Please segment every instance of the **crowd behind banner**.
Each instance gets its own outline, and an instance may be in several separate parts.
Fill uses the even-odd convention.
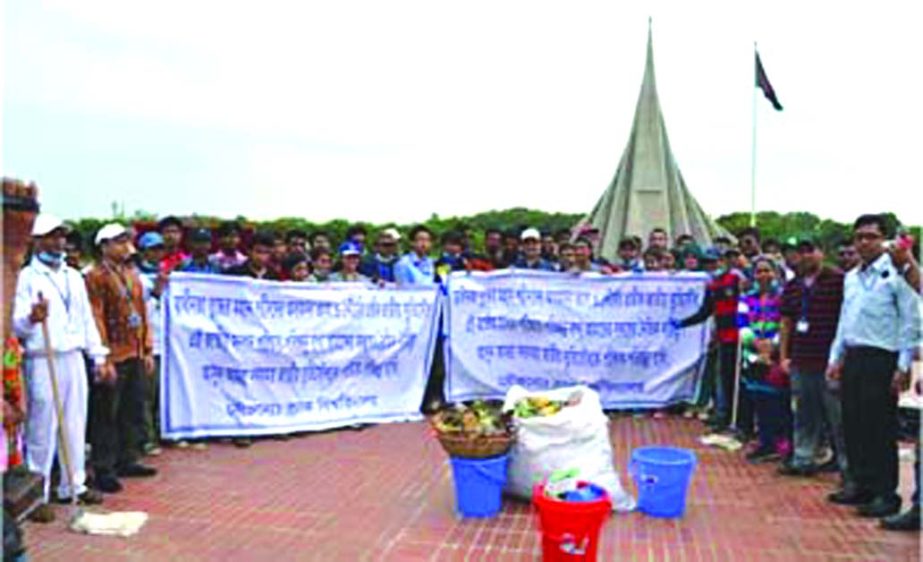
[[[84,244],[66,225],[47,214],[36,219],[34,256],[21,273],[14,304],[14,327],[26,350],[28,417],[23,433],[26,465],[50,478],[57,453],[55,437],[57,418],[48,388],[48,360],[53,358],[61,383],[74,474],[62,469],[56,492],[60,500],[75,494],[85,503],[100,503],[104,493],[119,493],[126,478],[151,477],[158,472],[142,459],[159,455],[163,446],[206,448],[205,440],[162,440],[159,399],[165,337],[160,308],[175,272],[247,278],[286,285],[351,283],[373,292],[376,287],[445,287],[452,272],[514,269],[547,272],[562,284],[611,276],[624,280],[643,272],[682,277],[681,272],[699,272],[704,289],[698,310],[672,310],[657,325],[674,336],[708,322],[711,336],[704,377],[692,405],[655,410],[653,417],[676,414],[702,418],[714,430],[735,432],[740,440],[753,443],[744,456],[748,462],[777,462],[782,475],[805,478],[827,469],[841,474],[841,488],[829,497],[831,502],[856,506],[860,516],[887,517],[885,525],[919,528],[919,496],[915,495],[910,512],[895,517],[901,502],[897,490],[898,391],[907,386],[911,363],[919,347],[919,271],[910,240],[892,237],[882,216],[866,214],[854,223],[853,238],[838,245],[835,266],[811,238],[784,241],[761,240],[757,228],[739,232],[736,243],[719,237],[713,247],[701,248],[688,234],[671,241],[664,229],[653,229],[645,241],[633,236],[620,241],[616,260],[604,260],[594,253],[599,234],[591,229],[551,233],[534,228],[485,232],[483,248],[472,248],[470,231],[444,232],[434,253],[432,233],[422,225],[403,233],[391,228],[370,235],[358,225],[337,245],[326,232],[256,232],[244,248],[239,225],[228,222],[213,231],[169,217],[141,236],[119,223],[102,226],[91,242],[101,255],[93,264],[83,263]],[[437,407],[443,399],[445,337],[438,336],[423,409]],[[50,520],[54,512],[47,507],[34,513],[37,520]],[[239,448],[252,445],[251,437],[230,436]],[[41,324],[49,326],[49,342],[42,336]]]

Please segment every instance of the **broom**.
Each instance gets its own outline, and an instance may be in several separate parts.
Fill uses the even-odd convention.
[[[718,433],[711,433],[701,437],[700,442],[705,445],[712,446],[728,451],[734,452],[741,449],[743,445],[734,435],[730,435]],[[736,346],[735,364],[734,387],[732,410],[731,427],[736,428],[738,413],[740,386],[741,364],[742,338],[738,337]],[[721,357],[719,353],[719,374],[721,371]]]
[[[42,320],[42,331],[55,408],[58,420],[58,434],[60,457],[69,478],[71,499],[71,510],[68,527],[73,531],[80,533],[128,536],[136,533],[147,519],[147,514],[140,512],[87,513],[79,506],[75,483],[75,472],[71,461],[62,402],[60,394],[47,317]],[[43,295],[39,293],[39,301],[43,300]]]

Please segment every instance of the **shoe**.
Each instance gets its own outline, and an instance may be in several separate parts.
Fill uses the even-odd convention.
[[[835,456],[817,467],[818,472],[823,473],[836,473],[840,471],[839,465]]]
[[[96,490],[89,489],[77,496],[78,504],[85,505],[98,505],[103,503],[104,497],[102,493]],[[60,504],[70,504],[71,500],[70,496],[63,496],[58,495],[55,501]]]
[[[771,447],[759,447],[748,453],[745,457],[747,461],[755,464],[778,460],[781,456]]]
[[[777,473],[782,476],[801,477],[810,477],[815,475],[817,471],[817,467],[812,465],[808,466],[801,466],[790,463],[784,463],[777,468]]]
[[[352,425],[348,427],[353,431],[357,431],[357,432],[365,430],[366,428],[370,426],[370,424],[352,424]]]
[[[56,515],[53,509],[49,504],[42,504],[28,515],[29,520],[36,523],[46,524],[55,521]]]
[[[860,491],[853,487],[844,487],[844,488],[827,496],[829,502],[841,505],[848,505],[853,506],[865,504],[871,501],[875,497],[871,493]]]
[[[752,432],[743,431],[739,430],[734,430],[733,435],[740,443],[745,444],[753,440],[755,436]]]
[[[118,471],[118,475],[122,477],[129,477],[127,478],[136,477],[140,478],[143,477],[151,477],[157,474],[157,470],[155,468],[143,465],[139,463],[133,463],[122,467]]]
[[[236,438],[238,439],[233,439],[233,443],[235,447],[240,448],[247,448],[251,447],[252,443],[252,439],[248,438]]]
[[[275,436],[274,435],[275,440],[282,441],[289,441],[292,437],[288,434],[279,434]]]
[[[885,518],[880,521],[880,526],[882,529],[896,531],[920,531],[923,526],[921,522],[921,512],[919,504],[915,504],[907,511],[903,513],[893,515]]]
[[[95,488],[100,491],[106,493],[117,493],[122,491],[123,487],[119,480],[114,475],[108,474],[97,475],[95,482]]]
[[[185,449],[189,447],[190,445],[188,441],[184,440],[179,440],[181,441],[176,442],[176,447],[180,449]]]
[[[146,443],[143,449],[145,456],[160,456],[163,452],[162,448],[157,445],[158,444],[152,443]]]
[[[196,442],[192,444],[191,448],[196,451],[204,451],[208,449],[208,445],[204,442]]]
[[[857,515],[861,517],[874,518],[880,518],[896,514],[900,511],[901,504],[901,500],[899,496],[878,496],[870,502],[865,504],[859,505],[856,510]]]

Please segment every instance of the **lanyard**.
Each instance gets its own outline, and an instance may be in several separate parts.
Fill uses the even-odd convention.
[[[133,283],[129,276],[127,280],[121,272],[113,268],[107,263],[105,265],[106,269],[115,275],[118,281],[123,298],[132,305],[132,297]]]
[[[65,279],[65,284],[66,292],[61,290],[60,286],[54,281],[53,276],[49,273],[45,273],[49,282],[54,288],[60,297],[64,304],[66,313],[69,317],[71,302],[71,294],[70,282],[65,269],[63,272]]]
[[[814,286],[813,283],[810,288],[802,279],[802,296],[801,319],[807,319]],[[814,282],[815,284],[818,282],[816,278]]]

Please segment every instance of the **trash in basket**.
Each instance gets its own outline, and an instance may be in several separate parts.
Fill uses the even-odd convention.
[[[543,485],[537,485],[533,490],[533,502],[537,509],[541,525],[542,537],[543,562],[557,562],[596,561],[600,530],[607,517],[611,515],[612,503],[609,494],[601,487],[585,482],[580,482],[580,489],[591,490],[595,493],[602,493],[598,499],[587,501],[565,501],[546,495]]]

